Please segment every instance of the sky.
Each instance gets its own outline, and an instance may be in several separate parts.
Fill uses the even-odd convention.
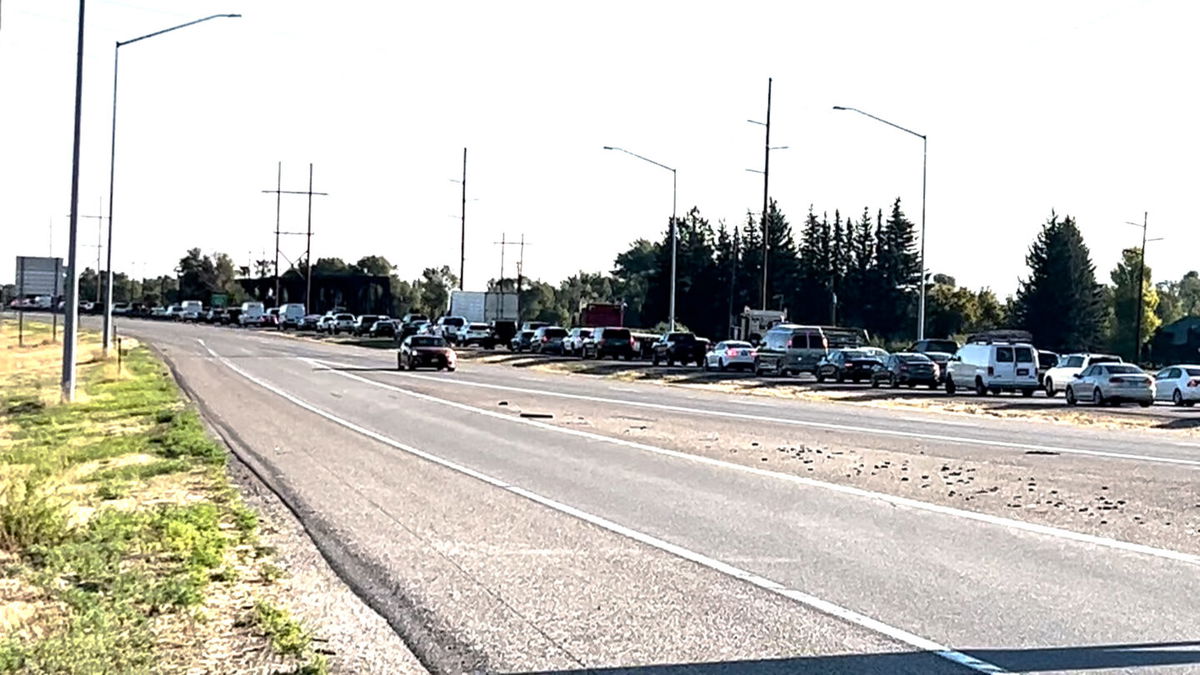
[[[114,269],[142,276],[170,273],[187,248],[226,252],[240,264],[274,255],[275,201],[277,161],[283,164],[283,190],[307,190],[309,162],[315,166],[313,218],[313,257],[385,256],[409,279],[428,266],[459,266],[462,154],[468,147],[465,288],[479,290],[501,273],[499,240],[526,237],[525,275],[554,282],[578,271],[609,271],[615,255],[637,238],[660,238],[672,209],[671,172],[602,146],[621,147],[677,169],[679,214],[695,206],[712,222],[740,225],[762,202],[762,164],[765,119],[768,77],[773,78],[771,142],[770,193],[797,230],[808,209],[853,216],[887,207],[898,197],[914,223],[921,218],[922,140],[834,105],[854,107],[928,136],[926,268],[1007,296],[1024,276],[1027,249],[1051,211],[1077,218],[1103,282],[1125,248],[1140,244],[1141,230],[1126,223],[1149,217],[1148,263],[1158,281],[1199,267],[1200,226],[1193,200],[1200,185],[1200,99],[1195,92],[1200,4],[1189,2],[602,2],[319,2],[304,0],[90,0],[87,6],[79,214],[107,214],[114,43],[208,15],[241,12],[240,19],[217,19],[122,47],[114,209]],[[16,255],[67,254],[78,3],[65,0],[2,0],[0,15],[0,282],[13,280]],[[98,219],[79,219],[79,264],[95,267]],[[284,195],[281,216],[284,231],[306,229],[306,197]],[[284,236],[281,269],[304,254],[304,237]],[[512,277],[517,250],[508,246],[504,274]]]

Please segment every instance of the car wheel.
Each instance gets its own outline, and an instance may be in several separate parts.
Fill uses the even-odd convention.
[[[879,388],[880,384],[878,379],[872,376],[871,380],[871,384],[872,388]]]
[[[1032,397],[1034,393],[1034,389],[1030,389],[1026,388],[1028,389],[1022,389],[1020,394],[1024,397]]]
[[[1044,384],[1044,389],[1046,396],[1052,398],[1056,396],[1057,392],[1054,387],[1053,379],[1046,378]]]
[[[1065,391],[1065,401],[1068,406],[1074,406],[1078,403],[1073,390],[1068,384],[1068,386]]]
[[[404,366],[402,357],[398,354],[397,357],[397,370],[403,370]]]
[[[1139,401],[1138,403],[1140,407],[1145,408],[1147,408],[1151,406],[1153,402],[1151,401]]]
[[[1098,387],[1093,389],[1093,402],[1098,406],[1104,406],[1109,404]]]
[[[1173,394],[1172,399],[1174,406],[1181,407],[1185,405],[1182,395],[1181,391],[1178,389],[1176,389]]]
[[[449,365],[446,369],[447,372],[454,372],[456,369],[456,367],[450,366]]]
[[[947,378],[945,388],[947,395],[954,396],[956,393],[956,386],[952,378]]]
[[[835,377],[835,381],[839,384],[843,384],[845,380],[845,377],[843,373],[839,371]]]
[[[720,359],[718,362],[718,368],[721,372],[725,372],[727,370],[727,366],[723,360],[724,359]]]
[[[659,357],[656,352],[656,354],[652,357],[652,365],[653,367],[657,367],[660,365],[660,361]]]
[[[894,374],[889,376],[889,386],[894,389],[900,387],[899,379]]]
[[[976,395],[983,397],[988,395],[988,390],[984,384],[981,378],[976,378],[975,387],[975,391]]]
[[[825,377],[823,373],[818,372],[816,375],[816,381],[819,383],[824,383],[825,379]]]
[[[761,362],[756,358],[753,363],[752,369],[755,377],[761,377],[765,374],[761,366]]]

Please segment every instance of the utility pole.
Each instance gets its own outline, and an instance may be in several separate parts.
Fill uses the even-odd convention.
[[[467,147],[463,148],[463,165],[461,185],[461,224],[460,247],[460,264],[459,289],[464,291],[465,267],[465,215],[466,191]]]
[[[1142,349],[1141,333],[1144,307],[1144,298],[1145,250],[1147,241],[1148,219],[1148,212],[1144,212],[1144,218],[1142,226],[1143,235],[1139,258],[1139,270],[1138,283],[1136,289],[1137,297],[1134,339],[1134,364],[1140,362]]]
[[[764,175],[763,192],[762,225],[762,309],[766,310],[768,306],[768,255],[769,249],[768,234],[769,181],[770,135],[772,78],[768,77],[767,111],[765,125]]]
[[[309,188],[304,191],[282,191],[281,170],[282,163],[279,161],[278,168],[277,186],[275,190],[262,190],[267,194],[275,194],[277,199],[277,214],[275,232],[275,257],[274,261],[275,291],[274,301],[277,307],[281,301],[281,279],[279,271],[280,243],[282,235],[302,235],[307,237],[306,252],[306,260],[307,266],[305,299],[306,311],[314,309],[308,306],[310,297],[313,268],[311,257],[312,215],[312,196],[325,196],[329,193],[313,192],[313,166],[310,162],[309,181]],[[308,199],[308,226],[305,232],[281,231],[281,198],[282,194],[297,195],[306,195]]]
[[[733,249],[731,257],[731,268],[729,288],[728,310],[727,339],[734,339],[734,301],[739,254],[739,230],[735,227],[733,231]]]
[[[520,240],[519,247],[519,259],[517,267],[516,289],[517,295],[517,309],[518,325],[520,322],[521,313],[520,300],[520,295],[522,288],[522,284],[524,265],[524,251],[526,243],[524,234],[522,234]]]
[[[504,292],[505,249],[509,246],[515,246],[520,244],[515,241],[510,242],[506,240],[506,235],[502,232],[502,237],[500,242],[492,242],[500,247],[500,258],[501,264],[499,280],[497,285],[500,296],[500,306],[502,312],[504,304],[503,300]],[[518,305],[519,303],[519,286],[517,291]],[[519,307],[518,309],[518,319],[519,317]],[[523,246],[523,237],[521,246]],[[518,269],[521,267],[518,264]]]
[[[66,288],[61,390],[63,402],[73,402],[75,397],[75,375],[78,310],[77,241],[79,176],[80,158],[84,47],[85,0],[80,0],[79,8],[75,96],[73,155],[71,185],[71,201],[69,226],[68,281]]]

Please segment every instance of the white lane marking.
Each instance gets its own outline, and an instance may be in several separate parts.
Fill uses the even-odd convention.
[[[546,497],[452,461],[403,443],[344,419],[300,399],[248,373],[215,352],[200,341],[210,355],[247,380],[327,420],[396,449],[510,492],[562,513],[729,576],[746,582],[852,624],[878,633],[919,650],[926,651],[980,673],[1008,673],[1004,669],[933,641],[798,590],[721,561]],[[368,382],[372,381],[337,371],[330,371]]]
[[[419,399],[494,418],[605,443],[610,443],[669,457],[780,480],[854,496],[878,500],[895,505],[966,519],[1012,529],[1119,550],[1137,553],[1200,566],[1200,555],[1145,545],[946,506],[835,483],[748,466],[572,428],[558,426],[481,408],[412,391],[331,368],[332,363],[308,358],[299,358],[303,362],[326,368],[331,373],[370,385]]]
[[[976,427],[978,424],[966,422],[941,420],[931,420],[926,418],[908,417],[899,417],[900,420],[909,422],[925,424],[932,424],[963,427]]]
[[[784,418],[704,408],[694,408],[672,405],[517,387],[450,378],[439,378],[395,370],[394,375],[440,383],[603,403],[700,415],[708,415],[831,430],[981,446],[1054,452],[1058,453],[1200,467],[1200,460],[1082,449],[1048,445],[935,434]],[[356,367],[348,364],[325,360],[325,363],[339,367]],[[947,423],[937,420],[920,420],[925,424],[942,424]],[[1200,443],[1182,446],[1200,450]],[[955,422],[955,425],[977,426],[973,424]],[[751,403],[739,401],[738,405]]]

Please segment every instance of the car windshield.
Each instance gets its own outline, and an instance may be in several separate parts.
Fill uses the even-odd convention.
[[[931,360],[926,356],[922,354],[900,354],[896,356],[900,360],[907,363],[929,363]]]
[[[957,343],[951,340],[927,340],[925,346],[925,351],[930,351],[951,353],[951,354],[956,352],[958,348]]]
[[[1128,364],[1114,364],[1106,366],[1107,370],[1110,374],[1140,374],[1144,372],[1139,367]]]
[[[1090,362],[1094,364],[1101,363],[1118,363],[1122,361],[1119,357],[1111,356],[1094,356],[1090,358]]]
[[[486,324],[480,323],[473,323],[469,325],[469,330],[476,331],[488,331],[490,327]]]
[[[867,352],[855,350],[847,350],[842,352],[844,358],[848,360],[855,359],[859,359],[870,358]]]
[[[616,339],[629,340],[631,336],[630,332],[626,329],[614,329],[612,330],[604,330],[603,335],[603,339]]]
[[[416,336],[411,338],[410,345],[414,347],[444,347],[446,343],[443,338],[434,336]]]
[[[577,331],[577,335],[582,338],[586,338],[592,336],[592,331],[589,329],[580,329]]]
[[[1186,368],[1185,370],[1188,376],[1200,377],[1200,368]]]
[[[456,317],[447,317],[442,320],[443,325],[458,327],[462,327],[466,322],[462,318]]]
[[[549,338],[560,338],[564,337],[568,334],[566,329],[560,328],[551,328],[543,331],[543,336]]]

